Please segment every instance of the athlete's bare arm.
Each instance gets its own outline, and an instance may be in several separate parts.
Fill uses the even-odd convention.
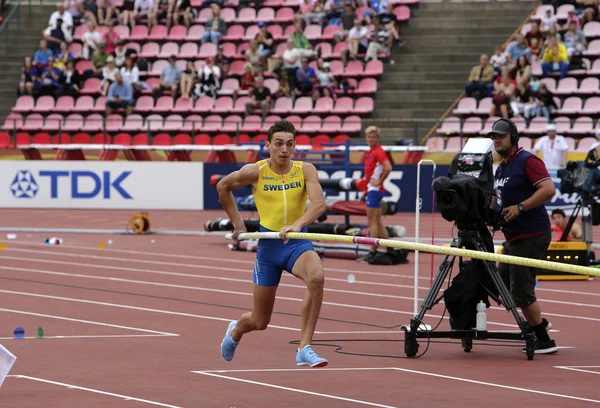
[[[259,170],[257,164],[253,163],[244,166],[239,170],[233,172],[220,180],[217,185],[217,189],[219,196],[220,203],[228,215],[233,224],[234,228],[233,238],[236,239],[239,234],[246,231],[244,221],[240,214],[231,190],[242,188],[252,184],[254,190],[258,178]]]
[[[574,223],[569,234],[573,240],[581,241],[582,239],[582,229],[580,225],[576,223]]]

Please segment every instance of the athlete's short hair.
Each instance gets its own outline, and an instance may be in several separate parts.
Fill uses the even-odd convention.
[[[372,133],[373,132],[377,134],[379,137],[380,131],[379,127],[375,126],[370,126],[366,128],[365,133],[366,134]]]
[[[289,121],[285,120],[281,120],[274,123],[268,130],[267,134],[269,143],[272,139],[272,138],[275,133],[281,132],[292,133],[295,139],[296,135],[296,130],[294,125]]]

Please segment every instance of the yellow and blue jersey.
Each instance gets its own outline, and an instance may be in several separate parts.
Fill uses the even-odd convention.
[[[303,163],[299,161],[293,161],[292,169],[288,173],[283,175],[273,172],[269,166],[267,160],[262,160],[257,163],[259,170],[259,175],[257,185],[254,194],[254,198],[259,216],[261,226],[272,231],[280,231],[283,227],[292,225],[295,222],[305,213],[308,195],[305,184],[303,168]]]

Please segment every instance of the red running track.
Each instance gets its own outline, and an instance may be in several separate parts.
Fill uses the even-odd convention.
[[[541,282],[537,293],[544,312],[555,326],[551,334],[561,348],[558,354],[527,361],[518,344],[496,346],[480,341],[471,353],[463,353],[459,342],[431,343],[426,354],[418,359],[365,357],[336,353],[333,347],[321,345],[326,339],[343,346],[342,351],[403,357],[402,331],[383,328],[408,323],[413,311],[413,260],[406,266],[375,267],[350,261],[326,259],[326,291],[314,348],[331,362],[326,370],[295,367],[295,345],[288,343],[299,338],[300,310],[304,289],[301,282],[287,273],[283,277],[270,329],[245,336],[233,362],[226,363],[220,355],[220,343],[228,321],[237,318],[251,306],[253,253],[227,251],[223,237],[196,237],[63,234],[64,246],[43,246],[43,234],[18,233],[17,240],[5,241],[8,247],[0,252],[0,342],[19,357],[2,389],[2,407],[226,407],[420,407],[509,406],[588,407],[600,404],[597,384],[600,372],[600,293],[598,281],[576,282]],[[4,226],[122,228],[131,214],[124,212],[6,212]],[[151,213],[156,228],[196,229],[216,213],[164,213]],[[488,312],[489,330],[516,330],[513,318],[505,310],[495,307]],[[35,336],[38,326],[44,326],[46,339],[12,340],[12,329],[23,325],[27,336]],[[426,323],[435,327],[444,309],[440,304],[426,315]],[[419,297],[426,296],[430,276],[422,276]],[[421,270],[429,271],[431,257],[421,256]],[[346,281],[349,273],[356,275],[356,283]],[[420,340],[420,353],[426,348],[426,340]],[[442,257],[434,257],[436,270]],[[439,328],[448,329],[447,318]],[[386,341],[357,342],[350,339]]]

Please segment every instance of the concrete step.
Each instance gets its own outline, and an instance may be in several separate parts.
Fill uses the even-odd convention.
[[[496,1],[472,2],[459,2],[449,1],[451,2],[422,3],[420,7],[415,9],[415,14],[422,16],[423,14],[444,12],[444,14],[451,13],[461,13],[478,14],[472,12],[476,10],[479,12],[500,11],[509,13],[516,9],[533,9],[537,3],[536,1],[504,1],[500,2]]]
[[[438,27],[437,23],[435,28],[438,33],[443,33],[448,36],[453,36],[451,37],[462,35],[476,36],[493,33],[507,33],[507,37],[514,32],[518,25],[518,23],[514,24],[505,24],[499,25],[497,24],[489,26],[482,25],[480,26],[470,26],[469,22],[463,23],[460,22],[450,27]],[[430,23],[429,25],[419,26],[411,26],[411,28],[405,31],[409,31],[413,34],[418,35],[424,35],[432,33],[433,28]]]
[[[380,89],[377,94],[377,101],[382,101],[387,105],[388,101],[413,100],[417,100],[420,102],[424,100],[432,100],[452,98],[457,96],[457,93],[455,89],[445,89],[435,90],[425,87],[418,89],[408,89],[400,90]]]
[[[387,84],[384,90],[380,90],[377,95],[377,100],[379,100],[381,92],[406,92],[416,90],[423,90],[425,89],[433,91],[438,91],[451,90],[456,91],[457,87],[457,84],[461,85],[465,82],[464,75],[463,75],[452,80],[415,80],[408,82],[399,83],[394,81]]]
[[[462,52],[464,53],[442,51],[438,52],[422,53],[408,53],[393,55],[395,63],[391,67],[392,71],[402,65],[411,65],[418,64],[417,69],[421,68],[422,64],[434,64],[437,68],[434,69],[444,70],[449,63],[456,63],[461,66],[466,63],[472,65],[476,64],[479,60],[482,51],[472,52],[470,49],[469,52]],[[493,46],[489,48],[493,50]]]
[[[446,82],[450,83],[453,82],[466,80],[468,77],[468,71],[466,74],[464,70],[452,71],[447,71],[443,70],[438,72],[419,71],[411,72],[400,71],[388,72],[384,73],[384,78],[386,85],[386,89],[406,89],[406,87],[416,83],[421,85],[429,83]]]

